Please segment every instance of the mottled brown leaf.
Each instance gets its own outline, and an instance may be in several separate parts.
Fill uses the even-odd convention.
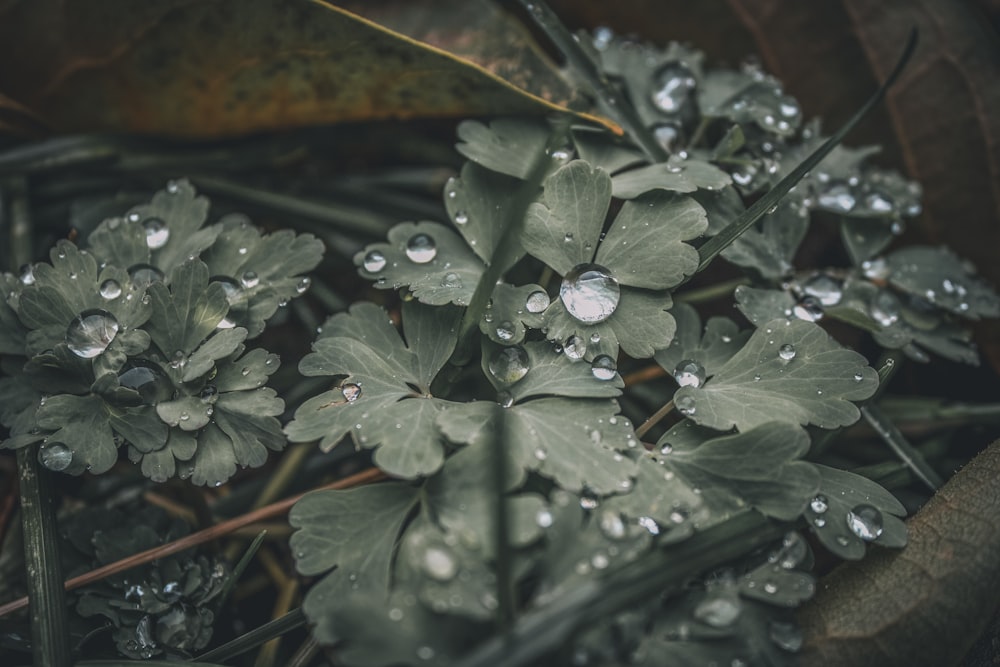
[[[909,544],[901,551],[874,549],[861,563],[841,566],[820,583],[817,596],[799,614],[806,638],[801,664],[828,667],[947,666],[960,660],[1000,607],[1000,441],[988,448],[951,479],[908,524]]]

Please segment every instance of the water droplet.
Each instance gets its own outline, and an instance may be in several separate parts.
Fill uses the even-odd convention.
[[[240,281],[243,287],[249,289],[257,286],[260,282],[259,276],[253,271],[247,271],[243,273]]]
[[[860,382],[862,381],[864,376],[861,372],[858,372],[853,375],[854,382]]]
[[[676,124],[669,123],[654,126],[653,133],[655,139],[666,152],[672,153],[677,149],[681,142],[681,130]]]
[[[608,567],[610,561],[607,555],[602,552],[598,552],[591,557],[591,565],[597,570],[602,570]]]
[[[869,309],[869,313],[874,320],[880,325],[884,327],[889,327],[899,320],[900,314],[900,305],[896,296],[887,290],[881,288],[873,298]]]
[[[890,197],[880,192],[874,191],[866,196],[864,202],[866,208],[871,211],[878,213],[891,213],[894,209],[894,203]]]
[[[548,528],[553,524],[554,518],[550,511],[546,509],[537,511],[535,519],[537,525],[542,528]]]
[[[582,338],[573,334],[565,342],[563,346],[563,351],[566,357],[574,361],[582,359],[586,353],[586,344]]]
[[[462,282],[460,277],[457,273],[449,272],[442,277],[441,286],[447,288],[462,288]]]
[[[31,285],[35,283],[34,268],[32,264],[24,264],[20,270],[20,280],[23,285]]]
[[[796,356],[797,352],[793,344],[787,343],[780,346],[778,353],[779,358],[785,361],[789,361],[793,360]]]
[[[250,368],[246,367],[244,367],[241,371],[241,376],[246,377],[250,374]]]
[[[146,245],[151,249],[158,249],[163,247],[168,242],[170,235],[170,230],[164,221],[158,218],[149,218],[142,223],[145,233]]]
[[[821,303],[819,299],[810,295],[805,295],[796,304],[793,309],[793,315],[798,319],[810,322],[815,322],[821,320],[825,314]]]
[[[742,604],[737,596],[718,595],[706,597],[695,608],[693,612],[695,618],[713,627],[722,628],[732,625],[740,615],[742,610]]]
[[[505,391],[500,391],[502,392],[498,392],[496,401],[500,406],[504,408],[508,408],[513,405],[514,401],[513,395],[509,392]],[[537,456],[537,450],[536,453]]]
[[[553,161],[560,164],[564,164],[572,159],[573,154],[572,151],[564,148],[565,149],[556,149],[551,151],[550,156]]]
[[[509,341],[515,337],[515,328],[512,322],[506,320],[497,325],[496,330],[496,334],[499,339],[503,341]]]
[[[643,516],[638,518],[637,522],[639,526],[647,530],[648,533],[652,535],[658,535],[660,532],[660,525],[652,518],[647,516]]]
[[[825,274],[817,274],[808,280],[803,286],[803,293],[818,300],[821,306],[832,306],[837,304],[841,301],[843,293],[841,283],[833,278]]]
[[[497,380],[504,384],[512,384],[517,382],[525,376],[529,369],[529,360],[527,352],[520,345],[498,349],[492,356],[488,365],[490,371]]]
[[[550,299],[547,293],[541,290],[536,290],[529,294],[526,300],[525,309],[530,313],[536,314],[544,311],[550,304]]]
[[[88,359],[96,357],[103,353],[116,336],[119,330],[119,323],[112,314],[104,310],[94,309],[84,311],[71,322],[66,333],[66,343],[70,350],[79,357]]]
[[[796,99],[790,96],[783,96],[779,102],[779,113],[786,118],[793,119],[797,118],[800,113],[800,108]]]
[[[432,261],[437,256],[437,248],[434,240],[430,235],[423,233],[416,233],[406,242],[405,252],[406,256],[413,262],[419,264],[424,264]]]
[[[587,495],[582,495],[579,502],[582,509],[587,510],[593,510],[597,508],[599,504],[597,498]]]
[[[444,548],[431,546],[427,548],[423,555],[422,562],[422,566],[426,573],[434,579],[441,581],[449,581],[454,578],[458,570],[458,565],[453,555]]]
[[[386,266],[387,260],[383,253],[377,250],[371,250],[365,256],[363,262],[363,268],[370,273],[375,273],[381,271]]]
[[[613,379],[617,373],[617,366],[615,360],[608,355],[601,354],[594,358],[591,368],[593,376],[599,380],[605,381]]]
[[[689,416],[695,414],[696,408],[696,403],[694,398],[689,395],[684,395],[675,399],[675,406],[682,415]]]
[[[560,288],[560,298],[570,315],[579,321],[590,324],[606,321],[615,311],[621,297],[620,287],[617,280],[613,278],[608,270],[596,264],[582,264],[575,267],[565,276]]]
[[[164,273],[157,268],[148,264],[136,264],[128,269],[128,273],[134,286],[138,289],[144,289],[154,282],[162,282],[164,279]]]
[[[39,447],[38,456],[39,462],[47,468],[56,471],[62,471],[67,469],[71,465],[73,458],[73,451],[63,444],[58,442],[46,442]]]
[[[598,26],[594,31],[592,41],[594,48],[599,51],[605,51],[611,43],[614,37],[612,29],[606,26]]]
[[[828,210],[839,213],[850,213],[855,207],[856,203],[856,199],[848,184],[842,181],[833,181],[825,192],[821,193],[817,199],[818,205]]]
[[[599,526],[603,534],[608,538],[614,540],[623,540],[627,535],[627,527],[620,513],[609,510],[605,510],[601,513]]]
[[[99,289],[101,296],[105,299],[110,300],[118,298],[122,293],[122,287],[115,279],[108,279],[103,281]]]
[[[683,360],[678,363],[673,372],[673,376],[678,385],[682,387],[686,386],[699,387],[703,384],[706,378],[706,371],[704,367],[696,361],[690,360]]]
[[[826,521],[823,517],[818,517],[813,520],[814,525],[818,528],[822,528],[826,526]]]
[[[535,449],[534,456],[537,460],[542,461],[546,460],[548,456],[546,450],[540,447]]]
[[[571,243],[574,237],[573,233],[568,232],[564,234],[564,238],[563,239],[565,243]]]
[[[815,513],[820,514],[825,513],[828,509],[828,501],[826,497],[822,495],[818,495],[810,501],[810,509]]]
[[[468,224],[469,218],[466,212],[462,211],[455,212],[454,221],[457,225],[463,225]]]
[[[347,402],[352,403],[356,401],[362,394],[362,389],[358,384],[352,383],[346,383],[341,388],[342,395]]]
[[[655,74],[652,89],[652,102],[659,109],[667,113],[677,113],[684,107],[696,85],[696,80],[691,70],[680,62],[674,62],[666,65]]]
[[[772,620],[769,625],[769,637],[778,647],[786,651],[792,652],[796,652],[800,650],[803,644],[803,637],[801,632],[797,625],[791,622],[776,621]]]
[[[173,357],[169,364],[170,368],[177,370],[182,368],[186,365],[187,361],[187,356],[183,350],[176,350]]]
[[[881,513],[878,509],[871,505],[865,504],[860,504],[852,509],[846,516],[847,525],[852,532],[864,541],[873,541],[883,533],[883,518]]]
[[[170,400],[173,396],[173,385],[158,365],[152,362],[139,359],[135,359],[130,361],[118,377],[118,385],[137,391],[145,405],[155,405],[164,400]]]
[[[873,281],[884,280],[888,278],[890,271],[888,264],[882,257],[864,261],[861,265],[862,270],[866,278]]]
[[[299,280],[296,286],[296,292],[299,294],[303,294],[308,290],[311,285],[311,279],[308,277],[304,277]]]
[[[773,581],[769,581],[764,584],[763,588],[764,592],[772,595],[777,593],[778,587]]]
[[[393,621],[401,621],[404,617],[404,613],[402,609],[397,607],[392,607],[388,613],[388,617]]]

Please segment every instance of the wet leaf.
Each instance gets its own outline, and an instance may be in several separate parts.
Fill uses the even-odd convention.
[[[977,278],[973,274],[953,252],[946,248],[922,246],[910,246],[891,253],[887,258],[889,269],[889,281],[897,287],[965,318],[977,319],[981,317],[994,318],[1000,316],[1000,299],[995,290]]]
[[[517,191],[518,185],[516,181],[478,166],[472,162],[466,162],[459,177],[450,179],[445,188],[444,202],[450,218],[459,232],[479,258],[486,262],[491,261],[502,232],[507,210]],[[537,153],[526,153],[532,161]],[[516,258],[524,253],[517,253]]]
[[[491,341],[503,345],[517,344],[523,342],[527,327],[539,329],[543,320],[542,311],[549,306],[551,300],[547,293],[538,285],[530,284],[516,287],[505,283],[498,283],[494,289],[491,299],[479,323],[480,331],[489,337]]]
[[[750,335],[751,331],[740,331],[735,322],[723,317],[712,317],[705,323],[704,334],[701,328],[701,320],[696,310],[687,303],[676,303],[670,312],[677,324],[676,332],[670,347],[656,352],[653,358],[669,373],[673,373],[681,361],[690,360],[698,362],[703,368],[707,376],[713,376],[718,369],[743,347]]]
[[[464,121],[458,126],[457,133],[460,140],[455,149],[472,162],[490,171],[520,179],[524,179],[529,175],[536,157],[544,150],[551,133],[551,127],[544,120],[509,118],[499,118],[486,125],[477,121]]]
[[[527,372],[522,379],[510,384],[500,381],[489,369],[492,360],[501,348],[491,345],[484,345],[483,365],[484,373],[498,391],[508,391],[516,403],[532,397],[551,396],[562,396],[568,398],[611,398],[619,396],[624,385],[621,377],[617,375],[609,381],[595,378],[590,364],[579,360],[572,360],[564,354],[554,352],[552,344],[542,341],[524,343],[521,347],[526,354]]]
[[[651,190],[663,190],[681,193],[690,193],[701,189],[720,190],[732,182],[729,174],[709,163],[694,159],[673,161],[641,167],[616,174],[612,179],[612,191],[615,197],[626,199],[632,199]]]
[[[755,271],[765,278],[775,280],[789,274],[793,268],[792,261],[809,227],[808,212],[794,203],[779,205],[775,211],[767,215],[760,223],[743,234],[731,245],[722,252],[723,257],[734,264]]]

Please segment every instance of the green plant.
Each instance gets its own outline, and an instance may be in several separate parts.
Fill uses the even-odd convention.
[[[154,483],[177,476],[199,485],[221,486],[241,467],[259,467],[289,440],[364,451],[393,480],[356,489],[310,493],[293,507],[291,549],[300,575],[317,578],[302,603],[314,638],[348,664],[532,664],[547,658],[575,664],[787,664],[802,642],[791,610],[814,593],[812,550],[805,533],[842,560],[863,558],[869,544],[901,548],[906,540],[904,504],[870,477],[835,467],[836,435],[862,417],[885,424],[878,396],[903,357],[978,362],[966,323],[1000,315],[1000,298],[947,249],[909,246],[883,254],[919,206],[919,186],[864,162],[871,151],[835,147],[824,139],[778,82],[753,66],[737,71],[705,68],[701,54],[675,44],[663,50],[600,33],[573,42],[536,6],[554,38],[582,68],[583,88],[629,132],[624,137],[574,118],[470,120],[459,126],[459,152],[469,159],[443,189],[449,226],[433,221],[403,222],[353,257],[359,273],[384,292],[383,305],[361,302],[327,318],[298,370],[311,381],[284,430],[282,398],[264,385],[277,369],[277,356],[244,347],[282,306],[308,289],[323,246],[311,235],[263,234],[241,217],[228,216],[206,227],[208,204],[187,181],[173,181],[150,202],[99,224],[80,246],[61,240],[44,261],[4,277],[0,317],[3,447],[31,450],[48,469],[71,474],[103,474],[116,463],[120,446]],[[794,256],[813,223],[837,225],[848,261],[838,267],[796,268]],[[886,353],[877,364],[831,338],[821,319],[867,332]],[[940,475],[905,439],[886,431],[906,469],[933,488]],[[691,286],[719,254],[743,274],[722,284]],[[751,327],[694,307],[731,295]],[[89,591],[77,606],[120,620],[105,592]],[[206,618],[200,615],[177,649],[201,649]],[[663,369],[652,383],[622,379],[654,363]],[[218,591],[209,585],[197,602],[208,603]]]

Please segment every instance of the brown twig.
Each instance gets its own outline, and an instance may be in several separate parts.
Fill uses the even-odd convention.
[[[654,364],[628,374],[623,377],[624,384],[627,387],[666,376],[666,371],[660,366]]]
[[[674,403],[672,399],[662,407],[635,430],[636,436],[640,438],[656,424],[669,414],[674,408]]]
[[[306,494],[303,493],[266,506],[163,545],[136,554],[65,581],[65,590],[71,590],[93,583],[113,574],[162,558],[211,541],[245,526],[282,515],[288,512],[294,504]],[[387,477],[383,472],[375,468],[371,468],[313,490],[322,490],[345,489],[382,480]],[[29,605],[29,597],[23,597],[0,606],[0,618]]]

